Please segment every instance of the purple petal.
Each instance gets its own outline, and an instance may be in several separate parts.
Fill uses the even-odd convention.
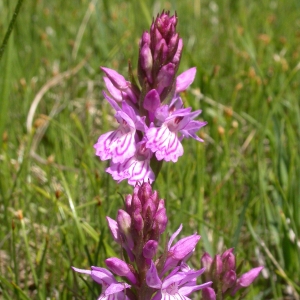
[[[113,158],[112,157],[110,146],[111,144],[111,140],[115,138],[118,138],[118,136],[121,136],[121,132],[117,131],[112,131],[101,135],[98,140],[94,147],[96,151],[96,153],[95,154],[100,157],[101,160],[105,160]]]
[[[106,215],[106,219],[108,223],[108,225],[114,240],[118,243],[120,242],[119,235],[120,234],[119,231],[118,225],[116,221],[107,216]]]
[[[174,234],[173,232],[173,234],[170,238],[168,244],[168,249],[169,251],[174,240],[178,235],[181,231],[183,226],[182,225],[181,223],[179,227],[177,230],[177,232],[176,230]]]
[[[164,122],[169,115],[169,107],[168,105],[164,105],[159,107],[158,107],[155,112],[155,117],[162,123]]]
[[[79,273],[91,275],[91,270],[80,269],[72,266],[72,269],[77,272]]]
[[[125,89],[128,87],[128,83],[122,75],[121,75],[117,72],[115,70],[104,67],[100,67],[102,71],[104,71],[107,76],[115,86],[117,88],[121,89]]]
[[[158,242],[154,240],[150,240],[148,241],[147,241],[143,248],[143,255],[145,258],[152,259],[155,255],[157,250],[158,244]]]
[[[182,92],[188,88],[194,80],[196,73],[196,67],[192,67],[194,68],[189,69],[177,76],[176,83],[176,93],[178,93]]]
[[[113,284],[112,284],[106,289],[105,294],[106,296],[119,293],[120,292],[126,289],[132,287],[126,283],[115,283]],[[121,299],[118,297],[116,298],[107,298],[110,299]],[[125,297],[125,292],[124,295]]]
[[[242,287],[247,287],[256,279],[263,268],[262,266],[260,267],[254,268],[249,271],[245,273],[238,279],[238,283],[236,283]]]
[[[121,91],[114,86],[108,77],[104,77],[103,79],[105,83],[107,89],[110,94],[116,101],[120,102],[124,99],[123,98]]]
[[[169,277],[169,276],[163,281],[161,289],[166,289],[171,285],[175,283],[177,283],[184,279],[186,276],[187,275],[183,272],[179,272],[181,273],[178,273],[174,275]]]
[[[134,138],[135,132],[129,132],[129,133],[121,135],[117,138],[112,141],[111,146],[111,154],[112,152],[111,158],[114,163],[121,163],[126,159],[133,156],[136,150],[135,137]]]
[[[142,118],[138,115],[138,111],[135,111],[132,106],[130,106],[127,102],[123,101],[122,104],[122,110],[129,118],[130,125],[131,127],[141,131],[144,132],[147,128],[146,124],[145,123],[145,117],[142,117]]]
[[[160,105],[160,97],[158,93],[155,89],[151,89],[146,95],[144,99],[143,106],[145,109],[151,112],[155,112],[156,110]]]
[[[185,277],[179,283],[180,287],[182,285],[185,285],[190,282],[194,282],[194,278],[195,279],[204,273],[205,269],[206,268],[203,268],[199,270],[190,270],[186,272],[179,272],[185,274]]]
[[[104,268],[103,268],[92,266],[91,269],[91,276],[94,281],[100,284],[102,284],[104,289],[111,284],[117,282],[111,272]]]
[[[254,268],[249,271],[245,273],[239,278],[238,277],[236,285],[231,294],[231,295],[235,295],[235,294],[238,290],[242,288],[247,287],[256,279],[263,268],[264,267],[256,267],[258,268]]]
[[[196,234],[189,236],[182,239],[177,242],[174,246],[169,249],[168,256],[163,269],[162,272],[163,273],[167,272],[171,268],[177,265],[180,261],[185,259],[186,257],[190,256],[194,249],[200,238],[200,236]]]
[[[179,288],[178,292],[180,293],[178,294],[185,296],[189,295],[194,292],[201,289],[207,288],[212,285],[212,282],[208,282],[200,285],[189,286],[186,286]]]
[[[162,295],[161,291],[158,291],[151,300],[165,300],[166,298]]]
[[[104,91],[102,91],[102,93],[105,98],[113,108],[117,111],[121,110],[121,109],[115,100],[108,96],[106,92]]]
[[[157,270],[155,265],[151,260],[151,264],[149,269],[146,274],[146,282],[148,286],[153,288],[160,289],[162,285],[162,283],[158,275]]]

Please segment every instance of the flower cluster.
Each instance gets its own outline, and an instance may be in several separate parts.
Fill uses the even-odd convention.
[[[182,224],[169,239],[166,245],[159,245],[162,235],[166,229],[168,221],[164,199],[159,198],[157,191],[153,191],[151,185],[158,173],[163,160],[176,162],[183,153],[183,148],[181,142],[183,138],[191,138],[202,141],[195,133],[207,123],[194,120],[202,111],[191,112],[191,108],[184,108],[179,93],[185,90],[194,80],[196,69],[192,68],[176,77],[183,46],[182,40],[176,31],[177,17],[164,12],[153,21],[149,32],[143,34],[140,43],[138,66],[138,75],[139,87],[130,71],[130,82],[115,71],[107,68],[101,68],[105,75],[104,80],[108,93],[102,92],[105,98],[116,112],[115,117],[119,125],[116,130],[101,135],[94,147],[101,160],[111,160],[110,167],[106,170],[117,181],[127,179],[129,184],[134,185],[133,194],[125,197],[124,208],[118,210],[116,221],[107,216],[107,222],[113,238],[122,250],[122,258],[112,257],[105,260],[106,268],[92,266],[90,270],[72,268],[77,272],[90,275],[93,280],[103,287],[98,300],[120,299],[131,300],[173,300],[180,299],[189,300],[188,296],[197,290],[203,290],[202,295],[204,300],[224,299],[227,295],[235,295],[239,289],[249,286],[259,274],[262,267],[255,268],[238,277],[232,248],[212,259],[206,252],[201,258],[202,268],[194,270],[187,263],[200,239],[197,233],[175,241],[182,229]],[[202,284],[196,282],[202,278]]]
[[[230,248],[221,255],[217,254],[213,259],[208,253],[204,253],[201,259],[202,267],[207,271],[202,275],[204,280],[213,280],[213,285],[204,289],[203,292],[203,300],[207,300],[224,299],[227,295],[234,296],[239,289],[250,286],[257,277],[263,268],[264,267],[260,267],[254,268],[239,277],[237,275],[236,264],[236,260],[235,256],[233,252],[233,248]],[[222,296],[217,298],[216,294],[221,294]]]
[[[111,160],[110,166],[106,171],[111,174],[114,180],[120,181],[127,179],[129,184],[134,185],[139,181],[146,181],[152,183],[158,173],[150,167],[150,162],[157,170],[162,161],[177,161],[184,151],[181,142],[183,138],[192,138],[198,141],[202,141],[195,133],[207,123],[194,120],[201,112],[200,110],[192,112],[191,108],[184,108],[179,93],[187,89],[195,78],[196,68],[192,68],[175,77],[178,69],[183,46],[183,42],[176,31],[177,17],[164,12],[153,21],[149,32],[144,32],[140,41],[138,68],[138,76],[139,86],[135,81],[129,67],[131,81],[127,81],[123,76],[111,69],[103,67],[101,69],[105,74],[104,81],[108,92],[102,92],[105,98],[116,112],[115,117],[119,125],[117,129],[101,135],[94,147],[97,155],[102,160]]]
[[[156,299],[190,299],[186,297],[193,292],[210,286],[213,282],[209,282],[202,284],[197,284],[197,279],[206,269],[194,270],[189,267],[186,262],[192,254],[200,238],[197,233],[181,239],[173,245],[174,241],[182,229],[182,224],[179,228],[170,238],[167,246],[163,253],[158,256],[158,248],[160,236],[166,229],[167,221],[166,211],[163,199],[159,199],[157,191],[152,191],[150,183],[143,183],[135,186],[133,194],[126,197],[124,210],[120,209],[117,215],[117,221],[107,217],[108,224],[114,240],[124,249],[124,257],[128,257],[128,262],[115,257],[107,259],[105,262],[108,269],[92,266],[90,270],[85,270],[73,268],[76,272],[90,275],[92,279],[102,286],[102,293],[98,299],[141,299],[145,300]],[[123,282],[118,282],[113,275],[114,274],[123,278]]]

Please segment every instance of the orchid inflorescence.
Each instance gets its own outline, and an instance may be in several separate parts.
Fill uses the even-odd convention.
[[[191,108],[184,108],[179,93],[187,89],[195,78],[196,68],[191,68],[176,77],[183,46],[183,42],[176,31],[177,17],[163,11],[153,22],[149,32],[144,32],[140,41],[138,65],[138,86],[129,67],[129,81],[112,69],[101,67],[105,75],[104,80],[108,93],[102,92],[105,98],[116,112],[115,117],[119,125],[116,130],[101,135],[94,147],[101,160],[111,160],[110,167],[105,170],[118,182],[127,179],[129,184],[134,186],[133,194],[125,196],[124,209],[119,209],[115,220],[107,216],[108,225],[114,241],[122,248],[122,259],[114,257],[105,260],[106,268],[92,266],[90,270],[72,268],[77,272],[90,275],[93,280],[102,286],[102,291],[98,299],[128,299],[132,300],[187,299],[195,291],[202,290],[202,296],[204,300],[224,299],[228,296],[234,296],[239,289],[249,286],[259,274],[262,267],[255,268],[238,277],[232,248],[213,258],[206,252],[201,259],[202,268],[195,270],[187,263],[200,239],[197,233],[174,242],[182,229],[182,225],[169,238],[166,245],[160,245],[161,235],[165,232],[168,221],[164,199],[159,198],[158,192],[152,189],[151,184],[159,172],[163,160],[176,162],[183,153],[182,138],[191,138],[202,141],[195,133],[207,123],[194,120],[202,111],[191,112]],[[196,282],[201,278],[202,284]],[[115,276],[120,277],[120,281]]]
[[[135,81],[129,67],[131,81],[128,81],[114,70],[102,67],[101,69],[105,74],[104,81],[109,94],[102,92],[105,98],[116,112],[115,117],[119,125],[116,130],[101,135],[94,147],[101,160],[111,159],[110,167],[106,171],[112,175],[113,179],[119,181],[127,179],[129,184],[134,185],[139,181],[153,182],[158,172],[161,160],[176,162],[183,153],[183,147],[180,141],[184,138],[193,138],[199,141],[203,141],[195,134],[201,127],[205,126],[206,122],[193,120],[202,112],[199,110],[192,112],[190,108],[184,108],[182,99],[178,94],[187,89],[195,78],[196,68],[192,68],[175,77],[178,69],[183,46],[183,42],[176,31],[177,17],[164,12],[153,21],[149,32],[144,32],[140,41],[138,68],[138,79],[140,88]],[[151,158],[155,171],[150,167]]]

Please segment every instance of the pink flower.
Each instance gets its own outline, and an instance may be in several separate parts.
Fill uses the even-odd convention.
[[[98,299],[99,300],[120,299],[129,300],[129,299],[126,295],[126,289],[131,287],[131,286],[124,282],[119,282],[116,280],[111,272],[104,268],[96,267],[92,266],[90,270],[79,269],[74,267],[72,267],[73,270],[77,272],[90,275],[94,281],[101,285],[102,285],[102,292]]]
[[[130,158],[135,154],[136,150],[136,146],[138,139],[136,134],[136,130],[144,131],[146,127],[144,122],[144,118],[139,117],[131,106],[129,106],[124,100],[122,103],[122,110],[116,102],[104,93],[109,102],[113,108],[117,111],[115,117],[119,123],[119,127],[115,131],[111,131],[100,136],[97,143],[94,146],[96,151],[96,155],[102,160],[112,159],[113,163],[121,163]]]
[[[152,183],[155,179],[155,175],[150,167],[150,160],[152,156],[152,152],[145,147],[145,141],[140,141],[142,142],[137,143],[135,153],[130,157],[121,162],[116,163],[112,161],[110,167],[106,169],[106,173],[107,172],[112,175],[113,179],[119,181],[119,182],[127,178],[130,185],[134,185],[138,182],[148,182]]]
[[[168,271],[172,268],[176,266],[183,261],[186,261],[192,254],[196,246],[200,239],[200,235],[196,234],[196,233],[190,236],[181,239],[173,246],[171,246],[174,240],[180,232],[182,229],[182,224],[181,224],[177,231],[171,236],[169,241],[168,244],[168,252],[166,261],[162,271],[162,275],[163,274]]]
[[[193,119],[198,116],[201,112],[200,110],[191,113],[191,108],[177,108],[179,103],[183,103],[179,97],[172,102],[170,106],[167,105],[159,107],[156,111],[155,116],[157,120],[156,124],[152,124],[145,134],[147,138],[146,146],[154,152],[158,160],[172,161],[176,162],[179,157],[183,155],[183,148],[181,141],[184,137],[188,138],[191,137],[199,141],[203,141],[195,134],[201,127],[206,126],[206,122],[194,121]]]
[[[155,264],[151,261],[151,265],[146,275],[146,282],[148,286],[159,290],[151,300],[171,300],[182,299],[189,300],[188,295],[198,290],[202,289],[211,285],[211,281],[200,285],[197,285],[196,278],[204,272],[204,268],[196,271],[188,268],[181,269],[181,267],[177,267],[167,276],[162,280],[160,278],[157,271]]]

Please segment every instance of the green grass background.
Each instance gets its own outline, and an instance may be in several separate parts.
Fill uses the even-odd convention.
[[[201,254],[206,250],[212,255],[234,246],[239,261],[244,260],[243,272],[262,264],[266,268],[247,294],[246,299],[299,299],[300,289],[300,140],[300,2],[296,0],[248,1],[244,0],[126,1],[113,0],[93,1],[82,0],[62,1],[29,0],[24,2],[0,65],[0,225],[0,299],[96,299],[100,289],[88,278],[83,279],[71,271],[71,265],[86,269],[91,265],[103,266],[103,259],[119,254],[120,250],[112,241],[105,222],[105,215],[115,218],[117,209],[122,206],[122,196],[133,191],[125,182],[118,185],[104,171],[108,164],[95,158],[93,146],[99,135],[116,126],[111,109],[102,97],[103,81],[99,66],[108,66],[127,77],[127,63],[130,58],[136,73],[139,36],[151,25],[152,16],[164,9],[177,12],[179,20],[178,29],[185,44],[180,68],[180,72],[193,66],[197,67],[196,79],[190,89],[182,95],[186,105],[203,111],[201,118],[209,123],[200,133],[206,142],[201,143],[191,140],[184,140],[185,155],[175,164],[166,162],[154,186],[166,200],[169,218],[168,233],[172,232],[184,223],[183,236],[198,231],[202,237],[192,260],[193,268],[199,268]],[[0,0],[0,42],[4,37],[18,0]],[[29,114],[33,101],[39,105]]]

